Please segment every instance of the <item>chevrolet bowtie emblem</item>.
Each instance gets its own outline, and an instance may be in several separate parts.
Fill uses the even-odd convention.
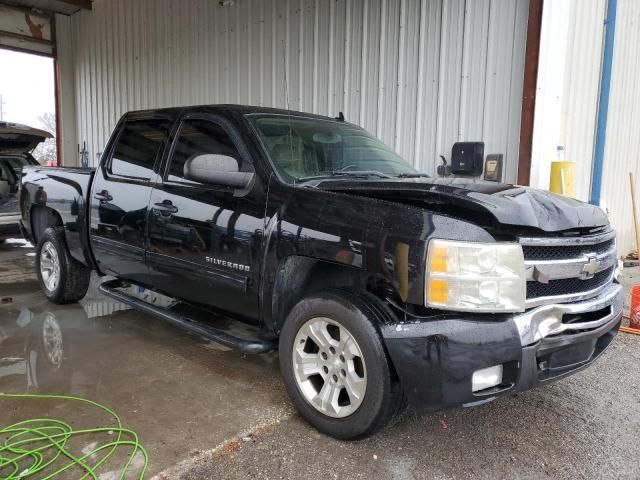
[[[592,278],[599,269],[602,263],[594,257],[591,257],[587,263],[583,265],[582,271],[587,279]]]

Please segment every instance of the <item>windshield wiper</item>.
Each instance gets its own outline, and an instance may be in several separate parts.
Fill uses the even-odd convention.
[[[431,177],[427,174],[423,173],[402,173],[398,175],[397,174],[396,178],[419,178],[423,177],[427,178]]]
[[[332,178],[337,177],[364,178],[372,176],[376,176],[382,178],[393,178],[392,176],[382,172],[376,171],[332,171],[321,175],[302,177],[298,178],[296,182],[304,182],[314,180],[319,180]]]

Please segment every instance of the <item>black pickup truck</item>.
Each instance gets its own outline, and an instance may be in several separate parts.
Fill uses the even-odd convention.
[[[408,403],[426,409],[477,405],[564,377],[592,363],[614,339],[621,321],[621,293],[613,278],[616,265],[616,237],[600,208],[542,191],[459,176],[432,178],[418,171],[366,131],[343,120],[266,108],[220,105],[129,112],[119,122],[96,169],[26,167],[19,196],[24,234],[37,245],[37,272],[43,293],[54,303],[74,302],[85,295],[91,270],[107,277],[100,287],[105,294],[204,337],[244,352],[258,353],[277,349],[286,390],[302,416],[318,429],[338,438],[351,439],[373,434]],[[137,285],[172,298],[162,305],[152,304],[131,293]]]

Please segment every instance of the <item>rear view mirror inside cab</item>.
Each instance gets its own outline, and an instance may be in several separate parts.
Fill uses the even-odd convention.
[[[234,158],[229,156],[217,154],[203,154],[194,157],[186,161],[184,165],[184,177],[189,180],[208,184],[219,185],[223,185],[238,188],[246,188],[250,183],[254,174],[251,172],[240,172],[238,161]]]

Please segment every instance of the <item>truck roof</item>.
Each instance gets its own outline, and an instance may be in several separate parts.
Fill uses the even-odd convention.
[[[221,113],[234,113],[242,115],[255,113],[298,116],[303,116],[309,118],[316,118],[320,120],[341,121],[336,118],[314,114],[306,112],[266,107],[234,104],[206,104],[204,105],[196,105],[164,108],[130,111],[125,114],[127,116],[141,116],[165,113],[177,114],[184,111],[195,112],[199,111]]]

